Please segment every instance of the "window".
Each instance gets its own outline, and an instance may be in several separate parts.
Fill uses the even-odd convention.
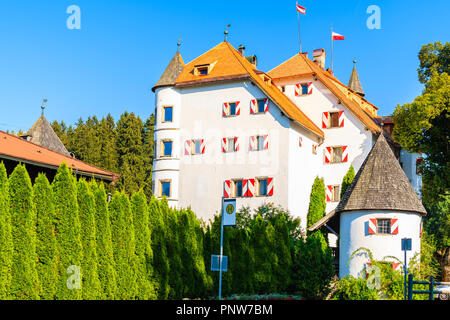
[[[257,100],[257,112],[260,113],[264,113],[265,111],[266,100],[264,99],[260,99],[262,100]]]
[[[254,151],[267,150],[268,148],[269,143],[268,142],[268,135],[264,135],[260,136],[250,136],[249,147],[250,151]]]
[[[192,154],[199,154],[203,153],[201,151],[201,140],[193,140],[192,146],[193,146]]]
[[[228,138],[227,141],[228,145],[228,149],[227,152],[234,152],[235,150],[235,138]]]
[[[339,112],[330,112],[329,115],[330,124],[329,122],[329,128],[335,128],[339,127]]]
[[[267,196],[268,192],[268,179],[266,178],[262,179],[258,179],[258,195],[261,196]]]
[[[229,115],[231,116],[236,115],[236,103],[232,102],[234,103],[229,103]]]
[[[324,159],[325,163],[332,163],[332,164],[348,162],[348,147],[346,146],[337,146],[333,147],[326,147],[324,150]]]
[[[344,127],[344,118],[343,116],[344,112],[342,111],[338,111],[336,112],[325,112],[323,113],[322,124],[322,128],[326,129],[331,128],[340,128]]]
[[[332,147],[332,163],[341,163],[342,161],[342,147]]]
[[[237,180],[235,181],[234,182],[234,195],[236,198],[241,197],[243,197],[243,180]]]
[[[304,95],[308,95],[308,91],[309,87],[308,84],[302,84],[301,87],[301,94]]]
[[[173,120],[173,107],[164,107],[163,110],[163,122],[172,122]]]
[[[257,136],[257,150],[264,150],[264,136]]]
[[[340,193],[341,187],[338,185],[334,185],[336,186],[332,186],[332,197],[331,201],[334,202],[339,202],[340,200]]]
[[[207,64],[205,65],[199,65],[194,67],[194,75],[199,76],[204,76],[209,74],[210,66],[211,65]]]
[[[172,155],[172,148],[173,142],[168,140],[166,141],[162,141],[162,153],[163,157],[171,157]]]
[[[377,233],[380,234],[391,234],[391,219],[377,219]]]
[[[161,197],[165,197],[170,198],[171,194],[171,181],[169,180],[163,180],[161,181],[160,182],[160,195]]]

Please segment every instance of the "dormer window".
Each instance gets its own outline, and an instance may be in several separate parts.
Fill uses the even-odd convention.
[[[211,70],[213,65],[209,64],[206,64],[202,65],[198,65],[194,67],[194,75],[199,76],[205,76],[209,74]]]

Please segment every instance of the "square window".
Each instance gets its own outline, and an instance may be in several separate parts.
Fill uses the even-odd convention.
[[[264,137],[262,136],[257,136],[257,150],[264,150]]]
[[[389,219],[377,219],[377,233],[380,234],[391,234],[391,220]]]
[[[162,181],[160,182],[161,190],[161,197],[165,197],[170,198],[171,194],[171,182],[169,181]]]
[[[330,120],[329,127],[331,128],[335,128],[339,127],[339,112],[330,112],[329,115],[329,122]]]
[[[173,142],[171,141],[163,141],[163,156],[166,157],[171,157],[172,155],[172,146]]]
[[[342,157],[343,152],[343,148],[341,147],[333,147],[332,150],[332,163],[339,163],[343,162]]]
[[[235,138],[228,138],[228,152],[234,152],[235,150]]]
[[[236,180],[235,182],[234,180],[234,185],[235,197],[243,197],[243,181],[241,180]]]
[[[339,185],[336,185],[332,187],[332,202],[339,202],[340,200],[340,191],[341,189]]]
[[[173,120],[173,107],[164,107],[164,120],[162,121],[167,122],[172,122]]]
[[[265,111],[265,99],[260,99],[262,100],[257,100],[257,112],[260,113],[264,113]]]
[[[259,190],[259,195],[262,196],[267,196],[268,190],[267,191],[268,184],[268,180],[266,179],[261,179],[259,180],[258,181]]]

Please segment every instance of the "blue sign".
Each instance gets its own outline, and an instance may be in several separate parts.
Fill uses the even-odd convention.
[[[211,271],[220,271],[220,265],[219,261],[220,259],[220,255],[212,255],[211,258]],[[227,271],[227,256],[223,256],[222,259],[222,271],[225,272]]]
[[[410,238],[403,238],[401,243],[401,247],[403,251],[411,251],[412,249],[412,239]]]
[[[223,211],[222,216],[223,222],[223,226],[235,226],[236,224],[236,199],[224,199],[223,202],[222,208]]]

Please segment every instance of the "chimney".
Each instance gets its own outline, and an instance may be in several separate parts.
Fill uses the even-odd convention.
[[[313,51],[313,61],[317,63],[321,68],[325,70],[325,62],[326,56],[325,49],[317,49]]]
[[[240,45],[238,49],[238,50],[243,58],[244,56],[245,58],[245,47],[242,45]]]

